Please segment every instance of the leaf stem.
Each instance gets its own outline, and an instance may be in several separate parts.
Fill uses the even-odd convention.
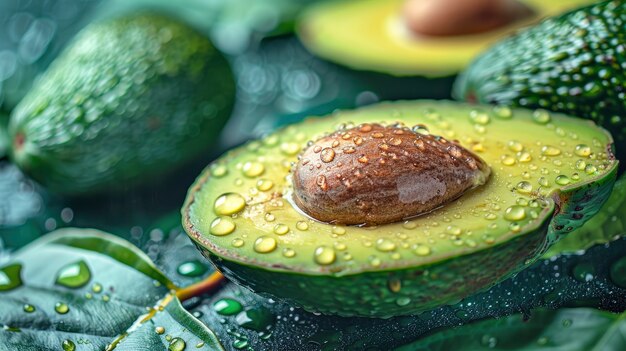
[[[219,287],[225,278],[220,272],[216,271],[205,279],[189,286],[180,289],[176,291],[176,296],[181,302],[186,300],[209,292]]]

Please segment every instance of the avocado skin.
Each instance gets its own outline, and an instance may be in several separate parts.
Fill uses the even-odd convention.
[[[560,16],[548,19],[536,26],[523,31],[498,43],[474,61],[471,65],[455,82],[454,93],[455,98],[482,103],[505,104],[530,108],[541,108],[585,118],[592,119],[612,132],[616,140],[618,156],[626,156],[626,88],[623,83],[626,79],[626,36],[623,25],[626,20],[626,1],[608,1],[575,10]]]
[[[10,138],[13,142],[12,159],[28,174],[54,192],[72,195],[81,195],[119,189],[147,181],[155,181],[206,150],[214,142],[232,110],[235,86],[231,71],[225,59],[212,45],[209,40],[188,26],[157,14],[138,14],[88,26],[49,68],[13,112],[9,127]],[[17,145],[22,137],[24,141],[21,146]]]

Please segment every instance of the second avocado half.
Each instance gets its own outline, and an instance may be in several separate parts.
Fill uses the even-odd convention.
[[[463,298],[487,288],[534,262],[555,241],[577,228],[597,212],[613,186],[617,170],[610,133],[587,121],[547,112],[430,101],[384,103],[352,111],[340,112],[324,118],[311,118],[228,152],[208,167],[190,189],[182,211],[184,228],[200,249],[227,277],[253,290],[287,300],[311,311],[348,316],[386,317],[419,313]],[[338,220],[316,218],[326,206],[333,206]],[[420,177],[429,187],[407,186],[407,175]],[[362,208],[380,217],[358,217]],[[425,171],[412,174],[411,167]],[[430,203],[443,197],[443,204]],[[435,161],[427,158],[436,152]]]

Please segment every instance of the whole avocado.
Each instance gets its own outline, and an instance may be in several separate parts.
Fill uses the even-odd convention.
[[[162,15],[146,13],[113,19],[86,27],[43,75],[12,113],[9,129],[12,146],[11,156],[21,169],[54,192],[71,195],[83,195],[116,189],[158,179],[206,150],[215,140],[230,114],[234,100],[235,86],[229,65],[208,39],[190,27]]]
[[[626,33],[623,28],[626,18],[626,1],[606,1],[575,10],[558,17],[551,18],[534,27],[530,28],[504,40],[480,56],[459,78],[455,84],[455,96],[460,99],[484,103],[509,104],[516,106],[546,109],[592,119],[612,132],[616,140],[618,156],[626,153],[623,146],[626,141],[626,79]]]

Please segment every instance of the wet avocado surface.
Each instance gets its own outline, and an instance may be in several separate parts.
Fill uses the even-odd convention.
[[[283,293],[311,309],[333,313],[387,316],[391,314],[407,314],[469,294],[492,284],[537,257],[549,242],[581,225],[601,204],[604,199],[594,197],[612,187],[617,166],[611,150],[612,140],[609,134],[587,122],[541,111],[514,110],[504,107],[482,107],[444,102],[400,102],[382,104],[350,112],[341,112],[327,118],[313,118],[231,151],[210,166],[190,190],[183,212],[185,229],[201,248],[234,279],[259,291],[280,295],[281,277],[311,289]],[[311,141],[340,129],[364,123],[398,123],[455,140],[478,155],[491,166],[492,176],[487,184],[432,212],[410,220],[372,227],[345,226],[322,223],[306,216],[292,204],[291,170],[303,148]],[[412,274],[431,281],[431,285],[405,287],[407,304],[392,302],[394,309],[359,307],[338,307],[327,301],[317,304],[311,301],[317,287],[332,285],[340,292],[343,282],[371,284],[374,291],[381,286],[393,295],[396,284],[393,279],[393,272],[402,272],[399,285]],[[364,301],[353,287],[342,297],[357,304]],[[420,295],[423,301],[408,307],[412,293]],[[355,142],[348,139],[336,146],[337,153]],[[428,271],[446,273],[449,277],[422,276]],[[583,208],[567,201],[571,199],[590,206]],[[456,280],[460,290],[450,286]],[[447,293],[437,298],[436,291]],[[460,273],[463,265],[469,271]],[[467,284],[472,277],[479,279]],[[558,224],[566,219],[567,225]]]

